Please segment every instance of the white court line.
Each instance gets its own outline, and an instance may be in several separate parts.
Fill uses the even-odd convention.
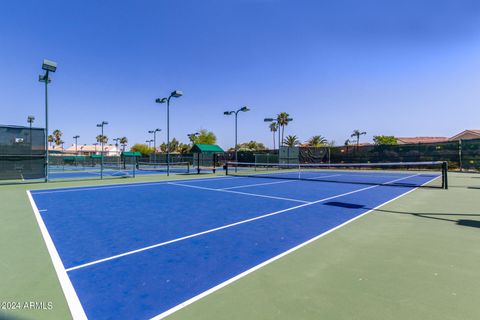
[[[280,181],[271,182],[254,184],[243,185],[231,187],[221,188],[223,190],[228,190],[247,187],[253,186],[257,186],[268,185],[285,183],[294,182],[305,181],[317,179],[331,177],[340,176],[343,174],[334,174],[336,175],[320,176],[315,177],[304,179],[305,180],[300,179],[296,179]]]
[[[367,211],[345,222],[298,245],[249,269],[226,281],[201,293],[158,315],[151,318],[150,320],[160,320],[189,305],[230,284],[265,266],[297,250],[311,243],[360,218],[391,202],[392,202],[418,189],[419,187],[410,190]],[[421,186],[428,184],[439,177],[436,177],[426,182]],[[382,185],[372,186],[373,187],[378,187]]]
[[[33,210],[42,235],[49,253],[64,294],[73,319],[87,319],[87,317],[68,275],[52,240],[49,234],[45,224],[29,190],[27,190],[27,195]]]
[[[254,221],[297,209],[326,201],[348,195],[379,187],[381,185],[376,185],[355,190],[341,194],[306,203],[259,216],[222,226],[186,236],[164,242],[148,246],[105,258],[96,260],[66,269],[67,272],[87,267],[93,265],[116,259],[148,250],[167,245],[173,243],[207,234],[239,225]],[[388,182],[391,183],[412,177],[417,175],[413,175],[411,176],[395,180]]]
[[[243,195],[257,197],[267,198],[279,200],[283,200],[296,202],[305,203],[310,203],[310,201],[307,201],[289,198],[273,196],[263,195],[261,194],[249,193],[237,191],[233,191],[224,189],[220,189],[204,187],[185,184],[176,183],[170,182],[169,185],[172,185],[185,187],[198,189],[212,191],[230,193]]]
[[[73,192],[85,191],[105,189],[110,189],[132,187],[143,187],[157,185],[167,184],[172,181],[177,182],[186,182],[209,181],[228,180],[241,178],[239,177],[222,177],[220,178],[213,176],[210,178],[206,178],[202,179],[194,178],[190,179],[166,180],[155,182],[145,182],[122,184],[118,184],[98,186],[89,186],[77,187],[54,189],[48,189],[32,190],[34,195],[54,193]],[[248,177],[240,177],[242,178],[246,178]]]
[[[48,210],[46,209],[41,209],[37,211],[41,212],[45,212]]]

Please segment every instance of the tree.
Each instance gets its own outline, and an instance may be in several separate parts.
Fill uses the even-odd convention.
[[[135,144],[131,147],[130,151],[135,152],[139,152],[144,156],[146,156],[151,154],[154,152],[154,148],[147,146],[149,145],[143,144]]]
[[[256,141],[250,141],[248,142],[239,144],[237,147],[238,150],[247,151],[252,151],[265,150],[266,148],[264,144]],[[233,151],[235,150],[234,148],[230,148],[229,151]]]
[[[287,126],[290,121],[289,118],[289,114],[285,112],[281,112],[281,113],[277,115],[277,123],[278,125],[281,129],[281,135],[282,143],[283,145],[284,137],[284,132],[285,126]]]
[[[216,135],[212,132],[205,129],[201,129],[200,131],[199,129],[199,135],[196,136],[191,138],[190,140],[191,140],[193,144],[216,144],[217,140],[217,139]]]
[[[188,144],[180,143],[178,147],[178,152],[181,154],[185,154],[189,152],[191,148],[192,147]]]
[[[108,137],[105,135],[98,135],[96,136],[96,140],[98,143],[102,143],[104,144],[108,143]]]
[[[166,152],[167,150],[167,145],[164,141],[159,147],[160,147],[160,151],[162,152]]]
[[[278,130],[278,124],[276,122],[272,122],[269,124],[269,128],[273,135],[273,149],[275,149],[275,134]]]
[[[360,137],[362,135],[366,135],[366,132],[361,132],[360,130],[356,129],[355,129],[351,135],[351,137],[356,139],[356,145],[358,150]]]
[[[346,152],[348,155],[349,145],[351,144],[351,140],[349,139],[347,139],[344,143],[344,144],[346,148]]]
[[[320,135],[318,135],[311,137],[307,142],[309,147],[320,147],[328,144],[328,142],[326,138]]]
[[[53,136],[55,144],[56,145],[58,146],[61,145],[61,137],[63,133],[58,129],[57,129],[53,131]]]
[[[393,136],[380,135],[379,136],[375,136],[374,135],[373,140],[376,145],[396,145],[397,143],[397,139]]]
[[[173,138],[170,142],[170,152],[175,153],[173,152],[178,152],[178,148],[180,143],[176,138]]]
[[[52,142],[53,144],[54,139],[53,135],[48,135],[48,142],[51,148]]]
[[[121,137],[119,141],[122,146],[122,151],[125,152],[125,148],[128,142],[128,141],[127,137]]]
[[[283,144],[287,145],[289,147],[293,147],[301,143],[299,141],[297,136],[295,135],[289,135],[284,139]]]

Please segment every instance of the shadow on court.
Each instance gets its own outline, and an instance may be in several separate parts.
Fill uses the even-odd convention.
[[[389,210],[381,209],[369,208],[364,205],[352,203],[340,202],[327,202],[323,204],[325,205],[339,207],[349,209],[361,209],[372,210],[376,212],[399,214],[409,215],[427,219],[437,220],[449,222],[453,222],[460,226],[463,226],[476,228],[480,228],[480,220],[462,219],[449,219],[445,217],[448,217],[460,216],[465,217],[480,217],[480,214],[459,214],[451,213],[453,214],[445,213],[426,213],[410,212]]]

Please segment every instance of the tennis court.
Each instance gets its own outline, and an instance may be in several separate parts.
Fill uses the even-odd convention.
[[[202,179],[55,189],[28,191],[30,199],[70,308],[74,317],[129,319],[162,318],[312,241],[413,190],[417,187],[437,181],[442,175],[428,172],[362,172],[362,180],[369,184],[321,181],[329,175],[350,175],[346,172],[324,173],[315,172],[318,181],[247,176],[237,177],[226,176]]]

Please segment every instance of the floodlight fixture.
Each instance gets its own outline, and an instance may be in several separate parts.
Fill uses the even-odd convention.
[[[172,97],[173,97],[177,98],[182,96],[183,95],[182,91],[177,90],[173,91],[170,95]]]
[[[43,60],[42,69],[48,72],[55,72],[57,68],[57,63],[53,61],[45,59]]]

